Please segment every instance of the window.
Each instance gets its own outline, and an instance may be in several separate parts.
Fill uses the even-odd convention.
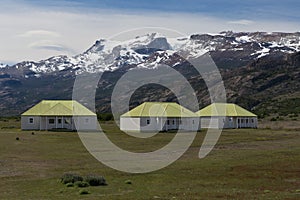
[[[229,119],[229,122],[232,122],[233,120],[233,118],[231,116]]]
[[[248,123],[248,119],[246,119],[246,123]]]
[[[84,122],[86,123],[84,124],[89,124],[89,118],[85,118]]]
[[[192,120],[192,124],[196,123],[194,122],[196,121]]]
[[[72,122],[70,118],[66,118],[68,119],[64,119],[64,123],[67,124],[72,124]]]
[[[148,120],[146,122],[148,126],[150,123],[150,119],[146,119]]]
[[[54,119],[50,119],[48,120],[49,124],[54,124],[55,122],[55,120]]]
[[[179,124],[182,124],[182,119],[180,119],[179,122]]]
[[[175,124],[175,120],[172,121],[173,125]]]
[[[58,119],[58,124],[61,124],[62,123],[62,119]]]
[[[168,119],[167,121],[167,125],[170,125],[170,121]]]
[[[34,118],[29,118],[29,124],[33,124],[34,122]]]

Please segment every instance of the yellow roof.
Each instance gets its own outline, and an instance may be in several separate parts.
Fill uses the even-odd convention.
[[[214,103],[204,108],[197,112],[195,113],[199,115],[200,117],[205,116],[230,116],[235,117],[233,116],[242,117],[254,117],[258,116],[237,105],[232,103]]]
[[[122,117],[197,117],[197,115],[193,112],[187,109],[176,103],[166,102],[144,102],[144,103],[140,105],[126,113],[121,116]]]
[[[76,101],[72,100],[44,100],[39,103],[28,110],[21,115],[24,116],[96,116],[96,114],[85,107]]]

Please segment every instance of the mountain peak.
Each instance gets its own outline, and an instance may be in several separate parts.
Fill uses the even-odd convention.
[[[5,68],[7,65],[4,64],[0,62],[0,68]]]
[[[37,62],[21,62],[11,67],[18,69],[24,69],[19,71],[28,77],[28,71],[35,76],[47,73],[55,73],[61,71],[70,70],[76,74],[84,72],[111,71],[128,66],[136,66],[144,63],[146,64],[151,60],[163,62],[157,55],[164,55],[157,52],[167,52],[169,58],[172,59],[172,54],[177,53],[186,58],[193,57],[199,57],[208,52],[215,58],[217,63],[223,66],[224,64],[229,67],[244,65],[253,60],[262,58],[269,55],[282,54],[290,54],[300,51],[300,33],[283,33],[277,32],[273,33],[261,32],[242,32],[224,31],[217,34],[194,34],[188,37],[174,38],[169,38],[159,33],[150,33],[134,37],[131,39],[123,41],[118,41],[111,39],[98,39],[91,47],[81,54],[72,57],[62,56],[57,56]],[[0,64],[0,69],[4,69],[8,68],[4,64]],[[218,62],[225,59],[226,61]]]

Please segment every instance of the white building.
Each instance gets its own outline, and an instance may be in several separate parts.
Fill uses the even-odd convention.
[[[85,107],[76,101],[72,100],[44,100],[39,103],[28,110],[21,115],[21,130],[46,130],[57,129],[80,130],[97,130],[97,118],[96,114]]]
[[[195,131],[199,129],[199,119],[197,115],[191,111],[183,107],[176,103],[162,102],[146,102],[124,114],[120,118],[120,129],[124,131],[159,131],[178,130]]]
[[[200,116],[200,123],[202,128],[257,128],[258,123],[257,119],[257,115],[254,114],[239,106],[235,104],[229,103],[214,103],[197,112],[198,116]]]

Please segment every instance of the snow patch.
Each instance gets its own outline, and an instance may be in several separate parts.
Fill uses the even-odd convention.
[[[232,51],[243,51],[245,49],[241,48],[233,48]]]
[[[253,42],[251,41],[253,41],[251,37],[247,36],[240,36],[242,37],[237,37],[236,40],[237,41],[241,43]]]
[[[253,55],[258,55],[257,58],[257,59],[265,56],[269,55],[270,50],[271,49],[267,48],[264,47],[263,49],[252,54],[251,53],[251,57]]]
[[[2,68],[6,68],[4,67],[8,66],[2,63],[0,63],[0,69]]]

